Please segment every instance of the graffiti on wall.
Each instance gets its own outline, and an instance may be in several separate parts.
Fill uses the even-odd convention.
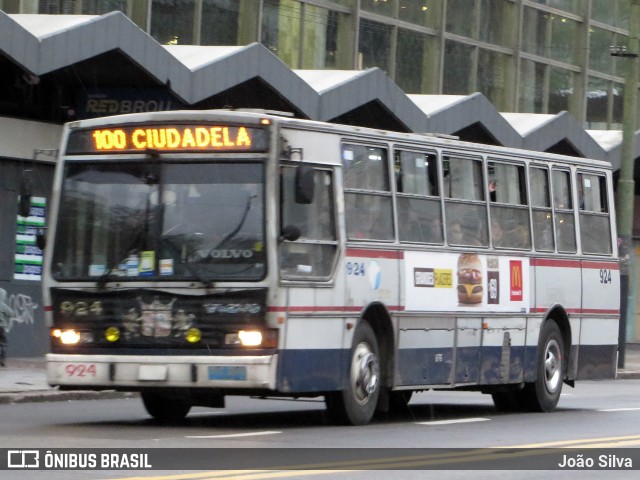
[[[35,311],[38,307],[38,304],[34,302],[31,296],[19,293],[10,295],[7,299],[7,293],[4,289],[0,288],[0,328],[4,328],[7,333],[11,331],[14,326],[22,326],[33,325],[35,322]]]

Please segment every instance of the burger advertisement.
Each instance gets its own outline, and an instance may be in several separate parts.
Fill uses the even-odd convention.
[[[530,277],[530,265],[527,259],[522,257],[480,254],[472,252],[408,252],[404,254],[405,269],[404,273],[405,297],[404,309],[408,311],[481,311],[522,312],[528,310],[530,303],[530,287],[528,281]]]
[[[480,304],[483,300],[483,285],[482,262],[477,254],[461,254],[458,260],[457,271],[457,290],[458,300],[460,304]]]

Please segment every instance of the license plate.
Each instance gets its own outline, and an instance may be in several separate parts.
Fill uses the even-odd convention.
[[[140,365],[138,372],[138,380],[143,381],[163,381],[167,380],[168,370],[167,366],[163,365]]]
[[[232,380],[241,381],[247,379],[247,372],[245,366],[208,366],[208,380]]]

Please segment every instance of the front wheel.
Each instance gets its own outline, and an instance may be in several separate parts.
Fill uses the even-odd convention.
[[[327,394],[326,401],[329,414],[340,423],[355,425],[364,425],[370,421],[375,411],[380,393],[380,371],[378,342],[371,326],[364,321],[355,331],[352,346],[347,388],[341,391]]]
[[[549,412],[555,409],[559,400],[563,384],[565,368],[563,338],[556,321],[549,320],[544,323],[540,335],[540,342],[538,348],[537,368],[536,381],[526,385],[522,393],[526,395],[527,405],[530,411]]]
[[[148,413],[157,421],[161,423],[168,424],[178,423],[186,417],[192,405],[186,396],[173,395],[152,391],[143,391],[141,395],[144,406]]]

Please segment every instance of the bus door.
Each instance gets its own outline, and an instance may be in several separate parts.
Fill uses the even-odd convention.
[[[341,347],[344,340],[344,321],[335,313],[344,303],[344,288],[335,288],[334,281],[338,252],[337,217],[335,207],[334,173],[331,168],[293,164],[281,166],[281,235],[278,248],[280,283],[277,301],[285,319],[281,344],[278,379],[280,389],[287,391],[317,391],[337,389],[339,379],[335,378],[345,361]]]

